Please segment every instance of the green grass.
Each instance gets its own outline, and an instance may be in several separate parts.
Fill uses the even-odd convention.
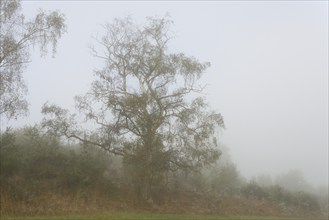
[[[112,213],[110,214],[99,215],[89,216],[77,216],[71,215],[73,216],[40,216],[26,217],[28,216],[20,217],[9,216],[5,217],[1,217],[2,220],[57,220],[104,220],[111,219],[116,220],[114,219],[122,220],[120,219],[133,220],[149,220],[153,219],[158,220],[167,220],[165,219],[174,220],[232,220],[298,220],[304,218],[294,218],[272,217],[256,217],[240,216],[230,217],[211,215],[198,215],[176,214],[162,214],[140,213]],[[320,219],[323,220],[325,219]]]

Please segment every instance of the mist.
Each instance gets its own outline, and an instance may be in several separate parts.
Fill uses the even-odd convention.
[[[41,58],[36,48],[31,57],[31,62],[23,75],[29,89],[27,99],[29,103],[29,115],[16,121],[12,120],[2,126],[20,127],[37,123],[42,119],[41,108],[45,102],[49,101],[69,109],[74,109],[74,96],[85,93],[94,79],[93,70],[100,67],[102,63],[91,55],[89,46],[94,43],[93,37],[104,35],[102,25],[118,17],[130,15],[139,23],[143,23],[146,16],[162,16],[169,14],[174,23],[173,33],[175,37],[170,44],[170,49],[192,55],[203,61],[211,61],[211,66],[200,81],[207,86],[204,94],[212,108],[223,115],[226,129],[218,132],[219,139],[226,148],[237,168],[245,178],[251,179],[261,175],[270,175],[273,179],[292,170],[299,170],[308,182],[315,187],[328,185],[328,2],[323,1],[313,2],[306,1],[300,2],[228,2],[224,1],[214,2],[125,2],[99,1],[95,2],[57,1],[22,1],[23,13],[28,17],[33,15],[40,8],[47,10],[60,10],[66,17],[68,31],[59,42],[55,58]]]

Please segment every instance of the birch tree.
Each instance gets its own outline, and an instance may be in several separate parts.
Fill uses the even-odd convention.
[[[48,45],[51,43],[53,55],[56,51],[56,46],[57,42],[66,29],[64,22],[64,16],[56,11],[48,13],[40,10],[38,14],[31,20],[27,21],[21,11],[20,0],[1,0],[0,3],[0,117],[4,116],[8,119],[17,118],[18,116],[26,113],[28,109],[28,104],[25,98],[27,91],[27,87],[24,82],[22,74],[25,68],[30,61],[30,53],[31,47],[38,45],[43,56],[47,53]]]
[[[106,35],[97,40],[97,47],[93,48],[93,54],[104,61],[104,68],[95,71],[96,79],[92,84],[90,90],[85,95],[76,97],[76,106],[80,116],[84,116],[84,121],[93,124],[96,128],[91,131],[83,130],[74,115],[56,105],[46,104],[43,108],[44,117],[43,124],[52,134],[61,135],[78,140],[85,144],[93,145],[113,154],[122,156],[124,163],[133,167],[132,178],[137,191],[144,199],[151,200],[155,187],[163,183],[165,174],[181,169],[197,169],[215,162],[220,156],[216,134],[216,130],[225,126],[221,114],[210,110],[205,100],[199,93],[203,90],[196,82],[211,64],[207,62],[199,62],[196,58],[180,53],[168,53],[168,43],[171,38],[169,33],[172,22],[165,18],[160,19],[148,18],[146,25],[138,26],[129,18],[124,19],[117,19],[112,23],[106,25]]]

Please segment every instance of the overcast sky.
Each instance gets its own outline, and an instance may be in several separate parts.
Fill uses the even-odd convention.
[[[59,10],[65,14],[68,30],[59,42],[56,57],[40,57],[37,49],[31,55],[32,61],[24,73],[25,80],[29,88],[28,100],[30,104],[30,113],[28,117],[9,122],[12,126],[33,125],[41,120],[41,106],[47,101],[72,110],[74,96],[85,93],[93,79],[93,69],[101,67],[102,63],[92,56],[88,47],[94,43],[92,36],[101,36],[104,32],[102,25],[116,18],[130,15],[142,25],[146,16],[158,16],[162,17],[168,13],[174,22],[172,32],[175,37],[169,45],[172,50],[182,52],[195,57],[202,61],[209,61],[212,65],[205,73],[201,83],[208,84],[205,93],[212,108],[220,112],[224,117],[227,129],[220,134],[221,141],[229,148],[231,157],[243,175],[248,178],[264,173],[274,175],[294,169],[300,169],[308,181],[316,185],[328,183],[328,1],[250,1],[154,1],[24,1],[22,4],[23,12],[28,18],[36,14],[39,7],[48,10]]]

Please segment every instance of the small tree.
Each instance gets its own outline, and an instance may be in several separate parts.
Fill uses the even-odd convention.
[[[54,105],[45,104],[42,111],[45,115],[43,122],[50,132],[70,138],[74,138],[84,143],[94,145],[116,155],[122,155],[125,164],[133,168],[132,174],[136,190],[146,199],[152,198],[152,189],[161,184],[166,173],[180,169],[196,169],[216,161],[220,155],[215,135],[217,128],[224,127],[223,118],[219,113],[207,110],[207,105],[202,97],[194,98],[190,96],[191,102],[187,101],[187,96],[193,93],[199,93],[203,90],[195,86],[196,81],[210,64],[206,63],[201,63],[193,57],[187,57],[182,53],[176,54],[167,52],[169,37],[168,33],[171,21],[164,19],[147,18],[148,24],[141,27],[134,24],[130,18],[115,20],[113,24],[106,24],[106,35],[97,42],[104,48],[104,51],[92,49],[95,56],[104,60],[105,68],[94,71],[98,79],[93,82],[90,90],[86,95],[76,97],[77,108],[87,122],[92,122],[97,128],[93,131],[84,131],[80,129],[74,115],[69,115],[68,111]]]
[[[30,47],[39,44],[43,56],[47,51],[47,45],[50,43],[53,47],[53,54],[55,51],[57,42],[65,30],[64,17],[56,11],[49,14],[47,14],[41,10],[33,20],[26,22],[23,14],[20,13],[20,0],[1,0],[0,3],[0,116],[6,116],[9,120],[27,112],[28,104],[24,97],[27,91],[27,88],[22,77],[22,73],[24,68],[30,61],[29,57],[30,53]]]

